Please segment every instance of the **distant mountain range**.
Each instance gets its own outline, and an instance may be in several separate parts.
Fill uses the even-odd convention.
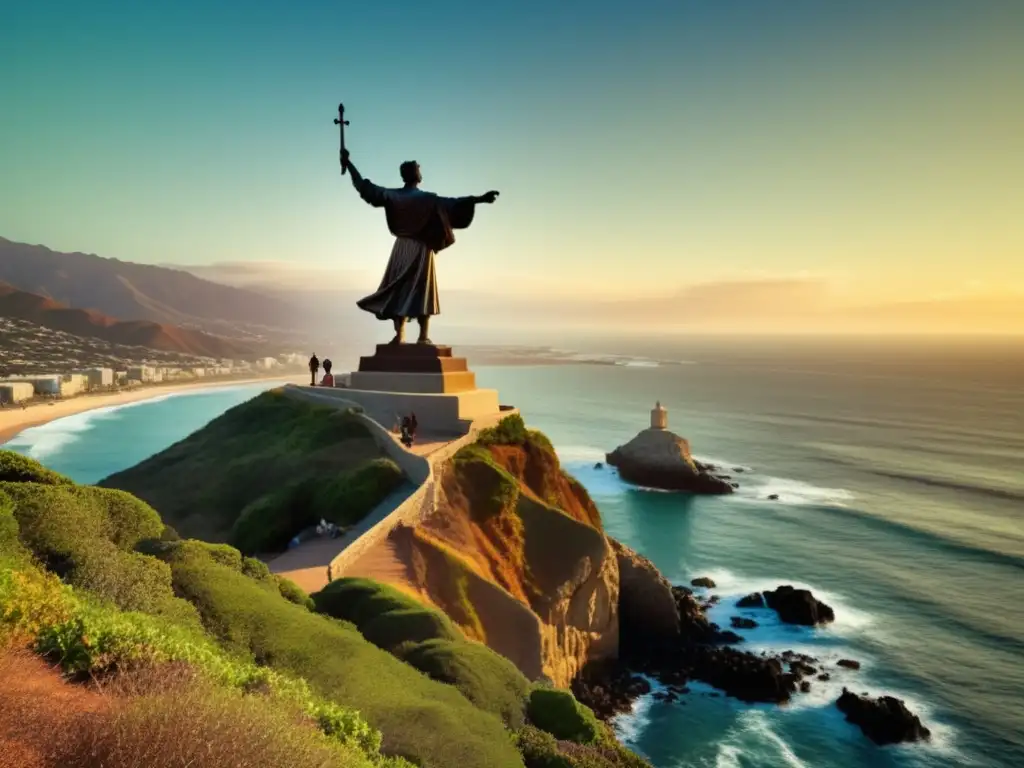
[[[276,329],[294,328],[297,320],[293,307],[287,302],[252,291],[211,282],[181,270],[122,261],[90,254],[57,252],[43,246],[23,244],[0,238],[0,280],[20,290],[40,295],[72,307],[95,309],[105,315],[124,320],[144,320],[177,326],[196,326],[221,332],[242,326]]]
[[[120,321],[98,311],[72,308],[44,296],[19,290],[9,284],[0,282],[0,316],[28,321],[37,325],[82,337],[97,338],[117,345],[138,346],[166,352],[174,352],[213,358],[234,358],[251,356],[254,350],[249,346],[203,332],[145,320]]]

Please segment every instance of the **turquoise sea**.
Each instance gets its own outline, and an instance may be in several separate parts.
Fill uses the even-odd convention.
[[[806,585],[836,609],[836,624],[817,630],[781,626],[767,615],[755,615],[762,626],[745,634],[749,647],[805,650],[828,663],[846,657],[863,662],[859,673],[832,669],[833,678],[785,707],[743,705],[698,686],[678,704],[642,700],[618,725],[622,736],[660,768],[690,767],[1024,766],[1024,345],[1002,342],[707,341],[682,343],[601,340],[584,352],[617,353],[617,363],[477,368],[479,383],[500,389],[502,401],[520,407],[529,424],[549,434],[564,464],[594,495],[610,533],[651,558],[675,583],[711,575],[722,598],[715,619],[726,625],[736,597],[783,583]],[[151,455],[266,387],[258,385],[178,395],[104,411],[82,414],[28,430],[7,445],[83,482],[91,482]],[[669,409],[670,428],[688,438],[696,455],[736,469],[741,488],[733,497],[696,498],[631,488],[594,463],[646,425],[655,399]],[[905,699],[934,732],[931,744],[877,748],[845,721],[832,704],[845,684],[858,692],[891,693]]]

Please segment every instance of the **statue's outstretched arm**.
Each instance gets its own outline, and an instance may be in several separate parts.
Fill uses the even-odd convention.
[[[372,206],[377,207],[383,207],[386,203],[388,195],[388,190],[378,186],[362,176],[357,169],[351,162],[351,160],[347,160],[347,169],[352,181],[353,186],[363,200]]]

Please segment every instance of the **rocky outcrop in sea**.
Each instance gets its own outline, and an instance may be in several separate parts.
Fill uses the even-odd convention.
[[[922,723],[919,717],[910,712],[902,700],[889,696],[873,698],[866,694],[858,695],[845,689],[835,705],[844,713],[846,720],[859,726],[865,735],[877,744],[885,745],[930,739],[930,731]]]
[[[606,462],[617,469],[623,479],[633,484],[652,488],[701,494],[723,495],[733,493],[734,489],[731,483],[707,470],[692,458],[688,442],[671,431],[652,427],[642,431],[626,444],[618,447],[606,456]]]

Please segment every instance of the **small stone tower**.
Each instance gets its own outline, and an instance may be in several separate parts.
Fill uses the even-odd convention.
[[[667,411],[661,406],[660,401],[657,401],[655,406],[651,411],[651,428],[656,429],[663,430],[667,429],[668,423]]]

